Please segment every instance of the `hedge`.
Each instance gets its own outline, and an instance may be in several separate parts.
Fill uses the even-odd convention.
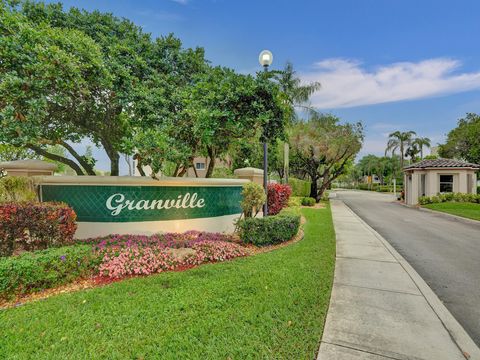
[[[99,253],[95,253],[91,245],[76,245],[24,253],[18,256],[0,258],[0,298],[4,299],[8,299],[16,295],[34,292],[68,283],[81,277],[85,277],[94,273],[102,261],[102,257]]]
[[[437,203],[448,202],[461,202],[480,203],[480,194],[453,193],[444,193],[429,197],[423,196],[419,198],[419,204],[422,205]]]
[[[248,218],[239,221],[238,225],[240,237],[243,242],[247,244],[252,244],[258,246],[262,246],[281,243],[292,239],[298,232],[300,224],[300,215],[286,213],[282,213],[278,215],[261,218]]]
[[[306,197],[310,196],[311,184],[311,182],[294,178],[289,178],[288,183],[292,189],[292,196]]]
[[[20,203],[12,202],[0,204],[0,256],[10,256],[17,250],[35,250],[44,249],[53,246],[67,245],[73,242],[73,237],[77,227],[75,222],[76,218],[75,212],[65,204],[61,203],[46,203],[24,202]]]

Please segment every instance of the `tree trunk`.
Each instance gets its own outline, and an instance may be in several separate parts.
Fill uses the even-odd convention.
[[[107,140],[101,139],[101,142],[110,160],[111,166],[110,175],[113,176],[118,176],[119,174],[119,162],[120,158],[119,154]]]
[[[60,145],[67,149],[67,150],[78,162],[83,168],[88,175],[92,175],[95,176],[96,174],[94,170],[94,167],[90,164],[81,156],[73,149],[73,147],[64,141],[60,141]]]
[[[311,184],[310,197],[315,198],[318,203],[317,197],[318,187],[316,178],[311,178]]]
[[[207,148],[207,149],[209,161],[206,174],[205,176],[206,178],[210,178],[212,176],[215,165],[216,153],[214,149],[210,147]]]
[[[37,146],[32,144],[27,144],[27,146],[26,147],[32,150],[36,153],[45,157],[51,160],[57,161],[67,165],[73,169],[77,174],[78,175],[85,175],[83,171],[78,164],[73,161],[73,160],[63,157],[62,156],[50,153],[40,147]]]

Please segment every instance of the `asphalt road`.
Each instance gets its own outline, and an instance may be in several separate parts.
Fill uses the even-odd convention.
[[[409,208],[395,202],[392,195],[361,191],[337,191],[337,198],[341,199],[359,216],[385,238],[412,266],[428,284],[476,343],[480,347],[480,223],[469,223],[450,218],[444,215],[428,213],[420,210]]]

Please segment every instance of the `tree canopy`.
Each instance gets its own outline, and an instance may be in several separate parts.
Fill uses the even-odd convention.
[[[458,158],[473,163],[480,164],[480,115],[473,113],[467,113],[464,118],[459,119],[457,127],[452,130],[448,133],[446,143],[439,146],[439,152],[440,156],[448,158]]]
[[[0,2],[1,37],[0,42],[0,119],[1,123],[0,142],[32,150],[38,154],[68,165],[79,174],[95,175],[92,159],[75,151],[72,145],[86,139],[103,148],[110,159],[112,175],[118,175],[120,153],[134,156],[140,166],[149,164],[155,173],[174,163],[176,176],[183,175],[195,156],[206,154],[212,158],[224,154],[232,142],[240,138],[255,136],[271,139],[283,136],[286,106],[278,85],[268,80],[262,72],[256,77],[238,74],[229,69],[212,67],[204,57],[204,50],[183,48],[181,41],[170,34],[154,39],[131,21],[96,11],[90,12],[73,8],[65,11],[60,4],[49,4],[23,1],[18,5]],[[62,146],[69,152],[67,156],[47,152],[50,145]]]
[[[354,124],[344,123],[340,123],[340,119],[332,115],[319,114],[313,113],[310,119],[304,122],[300,122],[294,125],[291,131],[290,138],[290,143],[292,148],[291,169],[294,174],[300,178],[308,177],[311,181],[311,192],[310,196],[316,198],[318,202],[323,193],[330,185],[334,180],[344,172],[345,168],[355,157],[361,148],[363,140],[363,126],[359,123]]]

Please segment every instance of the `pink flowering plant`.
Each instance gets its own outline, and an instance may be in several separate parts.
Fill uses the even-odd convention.
[[[102,261],[99,270],[100,275],[118,279],[123,277],[137,275],[146,275],[198,265],[203,263],[225,261],[236,257],[249,255],[248,250],[233,241],[237,239],[231,235],[193,231],[189,231],[181,234],[177,233],[156,234],[151,236],[129,235],[113,235],[106,237],[83,240],[82,243],[92,244],[96,252],[102,256]],[[178,252],[178,249],[190,249],[185,252]]]
[[[100,251],[111,248],[127,248],[136,246],[140,247],[151,246],[166,248],[181,248],[190,247],[197,242],[201,242],[206,240],[211,241],[234,242],[240,241],[231,234],[212,233],[192,230],[182,233],[171,233],[155,234],[150,236],[144,235],[123,235],[115,234],[103,237],[85,239],[83,240],[78,240],[79,243],[84,244],[92,244],[96,249]]]

